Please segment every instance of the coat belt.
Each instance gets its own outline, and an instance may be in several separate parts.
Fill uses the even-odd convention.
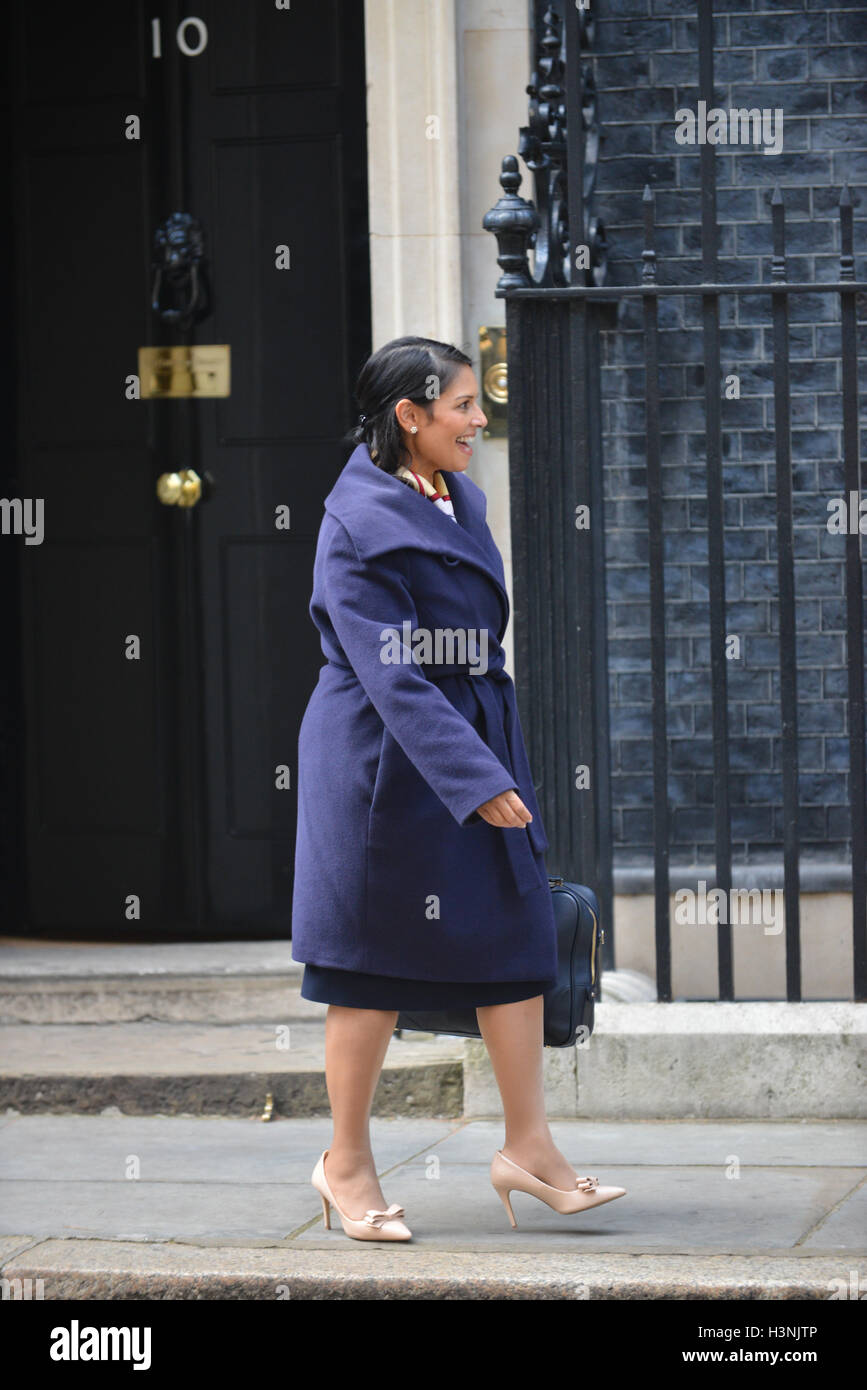
[[[476,668],[468,663],[419,663],[427,677],[433,680],[450,675],[471,675],[483,710],[486,743],[515,779],[515,785],[521,789],[516,772],[515,741],[518,736],[518,717],[511,680],[503,668],[489,668],[483,673],[475,674]],[[504,843],[509,857],[518,894],[522,896],[542,886],[548,887],[547,877],[543,877],[535,861],[534,854],[542,854],[548,845],[536,817],[523,829],[503,828]],[[492,684],[484,677],[490,677],[502,686],[508,717],[504,730],[500,704]]]

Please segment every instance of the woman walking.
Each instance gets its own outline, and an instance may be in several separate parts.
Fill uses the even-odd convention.
[[[547,849],[510,678],[503,668],[502,640],[510,614],[502,561],[485,519],[485,495],[464,475],[477,431],[486,424],[470,359],[454,346],[414,336],[388,342],[366,362],[355,391],[362,412],[352,438],[357,445],[327,498],[316,550],[310,608],[326,657],[299,731],[298,809],[293,906],[293,956],[305,964],[301,996],[329,1004],[326,1020],[326,1080],[333,1120],[333,1141],[317,1162],[312,1181],[322,1198],[326,1226],[334,1204],[347,1234],[360,1239],[407,1240],[411,1234],[397,1202],[386,1208],[370,1144],[369,1111],[399,1010],[474,1005],[504,1106],[505,1142],[492,1161],[491,1176],[514,1225],[508,1192],[529,1190],[562,1212],[587,1209],[624,1193],[578,1175],[554,1143],[546,1120],[543,1089],[543,992],[555,978],[557,959],[554,917],[544,858]]]

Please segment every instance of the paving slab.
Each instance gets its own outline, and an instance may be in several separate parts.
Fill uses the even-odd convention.
[[[306,1184],[216,1183],[180,1183],[160,1182],[158,1187],[137,1181],[100,1183],[96,1194],[92,1182],[16,1182],[9,1213],[12,1225],[29,1230],[36,1236],[93,1237],[124,1240],[171,1240],[190,1239],[206,1244],[239,1241],[252,1245],[279,1241],[311,1220],[315,1212],[316,1194]]]
[[[721,1170],[735,1159],[743,1165],[850,1167],[867,1167],[867,1122],[855,1120],[814,1121],[810,1120],[669,1120],[607,1121],[551,1119],[550,1128],[556,1143],[575,1165],[629,1163],[639,1153],[642,1165],[712,1165]],[[502,1119],[478,1119],[454,1128],[449,1141],[449,1156],[456,1162],[472,1162],[484,1144],[492,1156],[504,1137]]]
[[[185,1117],[119,1116],[6,1116],[7,1125],[0,1133],[0,1182],[82,1180],[111,1183],[125,1178],[128,1156],[137,1157],[142,1181],[152,1184],[180,1180],[240,1184],[250,1180],[252,1169],[257,1183],[308,1183],[315,1161],[332,1139],[332,1125],[329,1117],[303,1118],[265,1123],[244,1118]],[[370,1131],[380,1173],[385,1173],[452,1134],[462,1121],[373,1117]]]
[[[818,1228],[808,1234],[801,1243],[804,1249],[822,1248],[851,1250],[855,1254],[863,1253],[867,1240],[867,1178],[847,1199],[830,1212]],[[867,1296],[867,1282],[862,1281],[862,1292]]]
[[[512,1232],[506,1213],[490,1183],[487,1162],[471,1165],[451,1164],[441,1146],[441,1163],[432,1171],[429,1157],[415,1160],[389,1175],[385,1196],[406,1206],[408,1223],[425,1247],[458,1250],[524,1247],[530,1241],[547,1249],[589,1247],[596,1251],[693,1251],[743,1253],[789,1250],[820,1224],[828,1212],[855,1192],[865,1173],[860,1169],[810,1170],[744,1170],[738,1180],[727,1180],[723,1172],[672,1167],[652,1170],[621,1164],[584,1164],[604,1182],[625,1187],[627,1195],[601,1207],[565,1217],[526,1193],[514,1192],[511,1199],[519,1230]],[[319,1222],[299,1233],[298,1242],[304,1245],[330,1243],[343,1233],[324,1230]],[[846,1249],[865,1250],[864,1234],[844,1244],[817,1238],[812,1247],[825,1253]]]

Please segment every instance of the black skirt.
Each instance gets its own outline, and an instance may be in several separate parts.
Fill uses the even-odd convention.
[[[553,979],[525,981],[479,982],[464,982],[432,981],[367,973],[309,964],[305,964],[300,996],[313,1001],[360,1008],[388,1010],[428,1010],[462,1007],[472,1007],[514,1002],[541,994],[552,985]]]

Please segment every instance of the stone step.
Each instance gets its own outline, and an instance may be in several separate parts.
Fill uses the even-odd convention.
[[[0,1092],[15,1109],[94,1112],[116,1105],[126,1113],[257,1114],[269,1093],[283,1115],[327,1113],[328,1106],[324,1072],[324,1020],[328,1008],[299,997],[303,965],[292,960],[290,942],[77,945],[7,940],[0,952],[0,1030],[16,1058]],[[863,1075],[867,1060],[867,1012],[863,1004],[840,1000],[718,1002],[690,1000],[661,1003],[645,997],[653,983],[635,972],[606,972],[592,1037],[574,1049],[545,1048],[543,1063],[548,1114],[594,1118],[855,1118],[867,1115]],[[377,1114],[499,1115],[502,1107],[489,1057],[482,1041],[408,1032],[392,1039],[373,1107]],[[277,1049],[277,1028],[290,1030],[290,1048]]]
[[[111,1109],[126,1115],[226,1115],[262,1117],[270,1094],[275,1118],[329,1114],[324,1065],[324,1024],[321,1019],[288,1021],[285,1007],[277,1022],[214,1025],[164,1022],[50,1024],[35,1029],[30,1023],[0,1026],[0,1053],[5,1061],[0,1086],[0,1108],[26,1113],[98,1114]],[[374,1116],[460,1116],[463,1112],[463,1044],[459,1039],[417,1037],[408,1040],[392,1037],[372,1106]]]
[[[548,1114],[604,1119],[859,1119],[867,1118],[867,1090],[863,1084],[867,1061],[867,1009],[863,1003],[831,1000],[802,1002],[752,1001],[605,1002],[596,1006],[594,1033],[574,1048],[546,1048],[542,1057]],[[464,1048],[464,1102],[466,1115],[501,1114],[498,1088],[484,1042],[467,1038]]]
[[[152,1020],[164,1022],[216,1024],[316,1019],[324,1016],[326,1007],[300,998],[303,964],[292,960],[290,942],[244,942],[94,945],[73,943],[14,941],[7,938],[0,948],[0,1024],[120,1023]]]

